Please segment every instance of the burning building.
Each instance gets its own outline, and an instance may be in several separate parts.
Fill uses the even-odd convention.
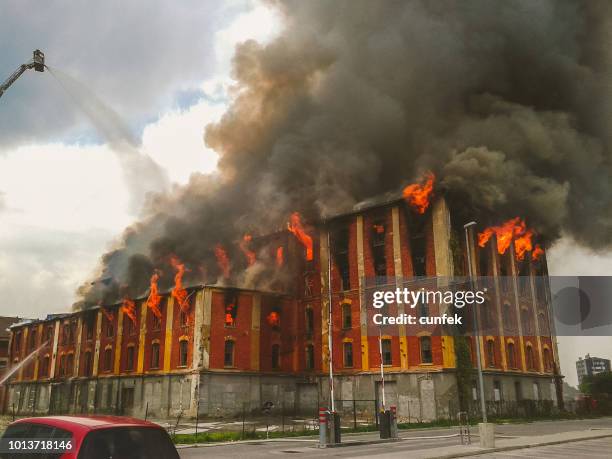
[[[278,269],[291,269],[291,279],[282,291],[241,288],[219,284],[182,286],[180,260],[172,260],[177,274],[174,287],[163,291],[157,288],[158,274],[154,273],[147,295],[11,327],[11,360],[14,366],[38,348],[37,356],[21,367],[10,385],[10,402],[19,413],[103,412],[166,417],[178,414],[209,416],[240,413],[243,407],[257,411],[266,400],[295,412],[313,413],[327,399],[330,350],[328,346],[330,298],[332,310],[332,354],[337,399],[381,399],[381,362],[384,369],[387,405],[396,405],[400,416],[429,420],[446,414],[458,397],[459,352],[454,335],[433,332],[425,326],[409,332],[406,325],[390,326],[380,336],[371,332],[366,309],[368,289],[408,285],[420,281],[467,275],[467,245],[461,242],[463,229],[442,197],[422,202],[406,194],[402,197],[367,206],[307,226],[296,213],[290,216],[287,228],[267,239],[274,251],[271,263]],[[480,310],[482,360],[488,401],[531,399],[556,400],[554,380],[559,377],[555,340],[549,324],[550,304],[546,293],[535,280],[546,276],[545,255],[533,246],[519,254],[525,230],[511,232],[507,245],[504,230],[482,230],[479,243],[471,246],[475,271],[496,281],[485,308]],[[254,242],[250,237],[237,242],[247,261],[255,256],[244,242]],[[473,337],[468,339],[469,367],[476,365]],[[228,270],[232,260],[221,256],[222,272]],[[420,309],[418,315],[433,314],[437,311]],[[470,374],[468,393],[476,381]]]
[[[118,245],[102,257],[98,280],[83,284],[81,307],[69,314],[12,328],[11,363],[21,365],[10,387],[10,398],[20,412],[75,411],[146,412],[161,416],[178,412],[209,414],[259,408],[264,400],[299,411],[313,410],[328,397],[328,362],[333,361],[337,399],[379,399],[381,362],[389,405],[397,405],[400,416],[418,412],[418,419],[431,419],[451,409],[453,400],[471,398],[475,339],[397,325],[375,333],[368,327],[367,297],[372,288],[397,287],[434,279],[438,283],[471,273],[490,279],[487,301],[478,314],[487,400],[562,399],[549,383],[561,376],[551,323],[545,247],[564,234],[593,249],[611,247],[609,130],[608,37],[612,7],[604,2],[505,2],[501,10],[489,2],[413,2],[275,2],[286,27],[266,45],[251,40],[237,46],[233,61],[234,92],[224,117],[206,127],[205,143],[220,155],[216,174],[193,174],[188,184],[150,200],[141,220],[128,228]],[[436,172],[411,186],[404,182],[426,169]],[[481,225],[465,239],[463,225],[475,219]],[[420,316],[442,312],[439,305],[417,308]],[[37,357],[22,363],[36,346],[43,346]]]

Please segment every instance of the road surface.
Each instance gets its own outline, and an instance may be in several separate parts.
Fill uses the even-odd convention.
[[[190,459],[211,457],[218,458],[264,458],[286,456],[301,458],[344,457],[349,458],[353,457],[406,458],[410,451],[426,451],[427,449],[458,445],[457,427],[400,432],[400,436],[406,440],[391,443],[349,446],[345,447],[320,449],[316,447],[317,441],[313,439],[289,439],[281,441],[268,442],[264,441],[246,444],[222,445],[180,449],[179,452],[182,459]],[[534,437],[543,435],[592,429],[612,429],[612,418],[572,421],[544,421],[525,424],[496,425],[496,437],[501,438]],[[551,446],[497,453],[499,458],[524,457],[555,457],[588,458],[609,457],[612,450],[612,438],[608,438]],[[354,436],[346,435],[344,439],[370,439],[379,438],[377,433]],[[567,457],[559,455],[571,451]],[[542,456],[535,455],[540,449]],[[606,456],[596,455],[605,452]],[[489,453],[485,457],[492,457]]]

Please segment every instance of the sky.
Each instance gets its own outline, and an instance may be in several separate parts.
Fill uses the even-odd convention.
[[[231,61],[236,44],[251,38],[264,43],[272,39],[282,26],[277,13],[253,0],[171,2],[156,0],[87,2],[4,0],[0,17],[0,79],[5,78],[20,64],[30,59],[33,49],[40,48],[45,52],[48,65],[59,75],[67,75],[83,91],[118,115],[114,125],[126,130],[137,160],[159,165],[160,179],[147,185],[150,192],[187,183],[192,172],[215,173],[217,155],[203,144],[204,125],[218,120],[228,106],[232,96]],[[27,71],[0,99],[0,314],[33,317],[69,310],[75,299],[76,287],[95,272],[100,255],[113,245],[125,227],[136,221],[147,194],[134,192],[134,184],[140,182],[138,175],[127,175],[112,137],[106,136],[76,102],[67,79],[55,78],[52,73]],[[548,252],[549,268],[552,275],[608,275],[612,273],[612,254],[592,254],[567,238],[563,238]],[[559,338],[563,372],[571,384],[576,384],[574,361],[586,353],[612,358],[612,337],[582,339]]]

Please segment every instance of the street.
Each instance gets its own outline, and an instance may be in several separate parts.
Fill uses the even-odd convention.
[[[446,447],[455,454],[461,449],[457,427],[399,432],[403,441],[389,443],[357,445],[335,448],[318,449],[316,439],[291,439],[275,441],[263,441],[230,445],[221,445],[179,449],[181,459],[206,457],[225,458],[239,458],[246,457],[259,458],[289,454],[295,454],[303,458],[326,457],[367,457],[372,456],[384,458],[406,457],[406,453],[410,452],[412,457],[435,457],[426,452],[435,448]],[[545,421],[523,424],[509,424],[496,426],[496,434],[497,440],[525,438],[527,442],[532,442],[543,436],[556,434],[589,431],[597,432],[601,429],[612,429],[612,418],[569,421]],[[494,457],[603,457],[602,452],[606,453],[605,457],[609,457],[609,452],[612,447],[612,437],[550,446],[540,447],[497,453]],[[345,435],[342,440],[372,440],[379,437],[375,432],[366,434]],[[472,439],[474,445],[478,444],[478,437]]]
[[[506,452],[494,453],[486,456],[490,458],[542,458],[546,457],[562,459],[591,458],[611,458],[612,438],[599,439],[539,447],[524,449],[520,449]]]

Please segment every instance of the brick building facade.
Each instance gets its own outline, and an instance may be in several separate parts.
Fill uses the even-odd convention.
[[[16,366],[37,348],[36,356],[20,368],[10,385],[9,400],[19,413],[106,412],[164,417],[183,412],[185,416],[233,414],[246,410],[259,410],[264,401],[273,401],[276,407],[311,414],[328,399],[329,333],[328,317],[331,297],[334,386],[337,400],[381,399],[380,363],[382,354],[387,405],[397,405],[399,417],[412,413],[411,417],[426,420],[446,415],[457,398],[456,353],[453,336],[432,333],[427,326],[414,330],[400,324],[380,337],[369,328],[366,306],[369,291],[384,285],[401,287],[415,279],[446,279],[467,274],[466,247],[462,241],[463,227],[453,220],[444,199],[439,198],[423,216],[413,212],[401,199],[332,218],[306,229],[313,241],[313,260],[306,260],[303,246],[288,232],[278,235],[291,262],[286,262],[293,275],[292,287],[283,293],[208,285],[189,287],[189,308],[182,310],[169,293],[163,296],[159,319],[142,299],[135,299],[134,320],[117,304],[20,323],[11,328],[10,361]],[[556,399],[553,381],[559,378],[557,353],[550,323],[549,292],[534,280],[546,275],[545,259],[517,262],[511,250],[500,256],[492,243],[472,251],[474,273],[489,277],[495,286],[484,309],[478,309],[485,333],[480,337],[486,396],[489,400]],[[389,313],[404,313],[404,304],[391,305]],[[422,314],[436,315],[441,305],[434,305]]]

